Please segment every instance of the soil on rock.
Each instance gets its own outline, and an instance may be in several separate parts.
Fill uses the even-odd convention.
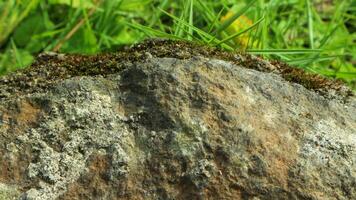
[[[31,68],[0,78],[0,199],[214,199],[356,199],[356,101],[351,92],[342,84],[300,71],[278,62],[270,62],[248,55],[228,53],[220,50],[183,42],[151,40],[113,54],[90,56],[43,54]]]
[[[58,54],[54,53],[41,54],[33,65],[29,68],[25,70],[20,70],[6,77],[0,78],[0,85],[7,85],[7,88],[0,88],[0,100],[9,95],[27,94],[40,90],[47,90],[52,83],[72,77],[83,76],[106,75],[121,72],[125,67],[125,63],[145,60],[154,57],[162,58],[167,57],[181,59],[188,59],[199,56],[218,59],[230,62],[240,66],[264,72],[272,72],[281,75],[285,80],[303,85],[306,88],[314,91],[328,98],[337,98],[345,101],[350,96],[354,96],[353,92],[340,81],[328,79],[315,74],[310,74],[301,69],[291,67],[284,63],[275,60],[270,62],[264,60],[258,57],[248,54],[228,52],[215,48],[200,45],[196,43],[168,40],[152,39],[130,47],[126,47],[115,53],[111,53],[92,56]]]

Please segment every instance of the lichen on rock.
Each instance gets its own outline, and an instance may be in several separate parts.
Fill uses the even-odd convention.
[[[177,43],[158,42],[161,46],[148,42],[122,52],[94,57],[68,56],[64,57],[42,56],[31,69],[0,78],[0,198],[47,199],[290,199],[356,199],[356,103],[353,95],[340,96],[320,94],[315,90],[289,80],[282,74],[272,72],[279,67],[267,61],[254,59],[260,70],[243,65],[247,62],[235,62],[230,59],[246,60],[245,55],[235,55],[209,49],[201,49]],[[184,50],[169,49],[163,45],[177,45]],[[132,56],[133,51],[140,55]]]

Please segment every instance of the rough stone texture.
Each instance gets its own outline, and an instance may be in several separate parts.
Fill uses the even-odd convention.
[[[353,96],[346,103],[335,99],[328,99],[295,83],[287,82],[278,74],[255,71],[223,60],[194,57],[185,59],[148,57],[145,61],[125,62],[122,70],[112,74],[89,76],[75,76],[56,81],[48,88],[18,95],[4,95],[0,103],[0,199],[182,199],[356,199],[356,102]],[[4,80],[1,86],[3,91],[9,87]]]

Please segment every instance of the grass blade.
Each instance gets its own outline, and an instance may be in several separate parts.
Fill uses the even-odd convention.
[[[286,62],[293,65],[304,65],[316,62],[328,61],[335,60],[333,59],[337,58],[341,56],[325,56],[323,57],[316,57],[300,59],[296,59],[288,61]]]
[[[18,52],[17,48],[12,38],[10,39],[12,50],[14,54],[17,66],[22,67],[23,67],[23,64]]]
[[[253,54],[273,54],[308,54],[320,53],[322,51],[319,49],[265,49],[259,50],[251,49],[246,51],[246,52]]]
[[[208,33],[211,33],[218,20],[221,16],[222,13],[224,9],[221,9],[217,15],[216,15],[214,19],[210,24],[210,26],[208,30]]]
[[[313,26],[313,22],[311,9],[310,0],[306,0],[307,6],[307,10],[308,22],[309,36],[309,40],[311,49],[314,49],[314,39]]]
[[[191,37],[193,34],[193,29],[191,28],[193,25],[193,6],[194,0],[190,0],[190,4],[189,19],[189,23],[190,25],[188,29],[188,34],[189,32],[188,36],[188,40],[191,41],[192,41],[192,37]]]
[[[196,27],[191,25],[183,20],[182,20],[175,16],[163,10],[161,11],[173,19],[179,22],[183,25],[189,27],[190,27],[197,33],[203,37],[202,39],[205,40],[207,39],[210,40],[214,39],[215,37]],[[223,44],[222,43],[222,47],[228,50],[234,50],[233,48],[227,45]],[[221,42],[217,39],[216,40],[217,42]]]
[[[230,36],[222,40],[218,43],[216,44],[219,45],[228,41],[241,35],[252,29],[258,25],[259,23],[263,21],[264,17],[261,18],[255,23],[251,26],[246,29],[245,29]]]
[[[215,31],[215,35],[221,32],[222,31],[223,31],[227,28],[237,19],[247,11],[257,0],[253,0],[251,1],[243,8],[228,19]]]
[[[171,34],[161,31],[151,28],[147,26],[142,25],[137,23],[133,23],[125,22],[127,25],[133,28],[141,31],[147,35],[149,36],[153,36],[158,37],[156,36],[162,37],[174,39],[184,39],[180,37],[173,34]]]

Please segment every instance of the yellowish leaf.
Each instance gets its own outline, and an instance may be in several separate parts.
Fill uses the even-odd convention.
[[[236,33],[244,30],[248,28],[253,25],[253,21],[246,16],[244,15],[242,15],[234,21],[226,30],[229,35],[232,35]],[[235,38],[234,37],[234,42],[242,46],[242,47],[246,47],[248,45],[249,39],[249,33],[245,33],[241,35]],[[235,14],[231,11],[229,11],[226,15],[221,17],[220,21],[221,21],[222,24]]]

